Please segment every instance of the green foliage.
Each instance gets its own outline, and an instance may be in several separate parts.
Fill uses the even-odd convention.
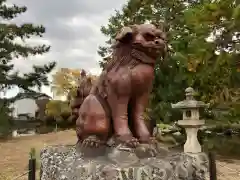
[[[10,134],[11,130],[11,124],[12,120],[9,114],[10,112],[11,114],[11,109],[8,108],[8,101],[5,99],[0,99],[0,138],[4,138],[8,136]]]
[[[46,107],[46,112],[45,125],[51,127],[55,127],[57,123],[57,126],[62,129],[71,128],[75,126],[75,122],[72,121],[71,116],[71,110],[69,105],[68,102],[64,101],[54,100],[50,100]]]
[[[213,152],[213,151],[222,156],[226,157],[235,158],[239,158],[240,153],[239,149],[240,145],[239,136],[232,136],[230,137],[224,136],[220,138],[218,135],[217,137],[205,138],[203,141],[203,151],[208,152],[206,151],[211,152],[209,151]]]
[[[64,101],[56,100],[51,100],[51,102],[50,100],[46,106],[46,115],[52,117],[54,117],[55,120],[60,122],[61,121],[66,120],[66,117],[69,118],[66,116],[70,115],[70,110],[71,112],[68,102]]]
[[[224,121],[224,122],[233,123],[239,123],[240,121],[240,104],[238,103],[234,104],[233,102],[230,107],[229,105],[229,108],[228,108],[226,113],[222,113],[220,117],[220,119]]]
[[[102,33],[109,37],[105,47],[99,47],[99,55],[106,57],[111,51],[110,47],[112,40],[121,27],[126,25],[144,23],[148,21],[154,24],[161,25],[167,34],[168,42],[168,55],[163,62],[158,59],[155,71],[155,78],[150,103],[151,117],[161,121],[170,122],[177,119],[181,115],[175,112],[171,109],[170,104],[184,99],[184,89],[191,86],[198,91],[199,99],[214,104],[225,102],[239,101],[239,93],[240,78],[238,68],[235,63],[239,61],[240,53],[240,31],[240,7],[238,2],[234,0],[227,1],[223,0],[213,2],[209,0],[203,1],[165,0],[161,1],[151,0],[129,0],[127,4],[123,7],[121,11],[116,11],[115,15],[111,16],[107,25],[101,28]],[[103,66],[107,62],[108,58],[104,58],[100,65]]]

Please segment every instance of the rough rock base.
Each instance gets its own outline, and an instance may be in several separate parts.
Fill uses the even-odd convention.
[[[208,160],[206,155],[202,153],[191,155],[190,154],[178,153],[170,154],[164,157],[160,157],[140,159],[135,156],[123,156],[126,160],[125,163],[118,163],[112,159],[105,156],[94,158],[85,158],[79,153],[75,146],[51,146],[43,149],[41,153],[41,163],[40,180],[181,180],[204,180],[208,172]]]

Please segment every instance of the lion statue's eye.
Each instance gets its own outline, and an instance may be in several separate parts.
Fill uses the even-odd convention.
[[[148,33],[144,34],[144,36],[145,40],[149,41],[153,41],[155,39],[155,35],[150,33]]]

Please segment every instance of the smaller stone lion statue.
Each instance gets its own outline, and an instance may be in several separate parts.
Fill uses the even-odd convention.
[[[87,75],[85,70],[82,70],[80,76],[79,83],[78,81],[78,86],[76,92],[76,94],[73,99],[70,103],[71,111],[71,119],[74,121],[76,121],[78,117],[78,112],[80,107],[84,100],[89,94],[93,85],[93,80],[89,77]]]
[[[108,142],[109,139],[114,139],[115,144],[124,144],[131,148],[135,147],[140,143],[145,144],[150,143],[152,135],[144,121],[144,111],[149,99],[149,95],[152,89],[152,84],[154,77],[154,69],[157,58],[163,57],[166,51],[166,38],[165,34],[162,30],[151,24],[141,24],[139,25],[132,25],[127,27],[123,27],[116,37],[116,42],[113,47],[112,59],[108,63],[103,70],[97,82],[92,88],[89,94],[84,100],[78,112],[78,118],[76,122],[76,130],[79,142],[83,146],[97,147]]]

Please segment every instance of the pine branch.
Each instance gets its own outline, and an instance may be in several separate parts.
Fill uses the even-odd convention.
[[[22,13],[26,12],[27,8],[25,6],[19,7],[15,5],[14,5],[11,7],[10,7],[5,4],[3,4],[7,1],[5,0],[0,0],[0,15],[3,19],[7,19],[7,20],[15,18],[16,16]]]
[[[20,25],[5,23],[0,23],[0,76],[0,90],[5,90],[10,88],[16,86],[25,90],[28,91],[33,87],[37,87],[39,88],[43,85],[49,85],[47,74],[55,67],[56,63],[54,62],[41,66],[33,66],[33,71],[29,73],[21,75],[17,72],[12,72],[14,65],[10,62],[15,58],[19,58],[20,56],[26,58],[30,55],[34,55],[46,53],[50,50],[50,46],[44,45],[34,46],[26,45],[25,40],[30,38],[36,36],[42,37],[43,33],[45,33],[45,28],[41,25],[34,25],[30,23]],[[27,8],[25,6],[19,7],[15,5],[11,6],[7,5],[5,0],[0,0],[0,15],[3,19],[10,20],[16,17],[20,14],[26,12]],[[18,37],[24,42],[22,43],[18,43],[15,41]]]

